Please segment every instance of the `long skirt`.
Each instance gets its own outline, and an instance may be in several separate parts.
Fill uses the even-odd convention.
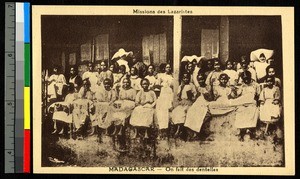
[[[200,96],[188,110],[186,115],[186,119],[184,125],[186,127],[187,127],[196,132],[200,132],[201,128],[205,118],[208,111],[208,106],[207,108],[208,102],[202,97],[204,96]]]
[[[259,108],[255,105],[257,104],[251,104],[249,105],[242,105],[237,107],[236,114],[235,127],[238,128],[252,128],[256,127],[258,118],[259,116]]]
[[[111,124],[111,117],[107,115],[110,108],[110,106],[108,102],[95,102],[94,105],[95,109],[95,113],[89,116],[92,122],[92,126],[96,126],[98,125],[99,127],[104,129],[108,128]]]
[[[275,105],[271,102],[273,102],[273,99],[267,99],[264,104],[260,106],[260,114],[259,116],[261,121],[267,123],[273,123],[278,121],[281,115],[281,109],[280,105]]]
[[[135,102],[134,101],[126,100],[119,100],[114,103],[118,105],[116,106],[118,107],[112,106],[110,111],[109,111],[111,114],[111,121],[116,125],[125,125],[125,119],[129,117],[131,114],[135,106]]]
[[[173,124],[181,124],[185,123],[187,111],[189,109],[190,105],[188,104],[182,104],[178,105],[172,112],[172,116],[171,121]]]
[[[154,110],[153,108],[149,108],[141,106],[137,106],[133,111],[131,116],[130,123],[133,126],[150,127],[153,123]]]

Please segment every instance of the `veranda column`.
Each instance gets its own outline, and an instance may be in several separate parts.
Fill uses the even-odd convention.
[[[220,54],[219,56],[222,63],[223,65],[228,60],[229,56],[229,20],[228,16],[223,16],[221,17],[220,26]]]
[[[181,56],[182,30],[182,16],[178,15],[174,15],[174,19],[173,34],[173,65],[174,75],[173,73],[176,82],[175,83],[174,87],[175,97],[179,84],[179,71]]]

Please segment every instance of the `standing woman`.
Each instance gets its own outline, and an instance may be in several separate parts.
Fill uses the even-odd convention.
[[[211,91],[211,92],[215,89],[213,88],[219,85],[219,80],[218,80],[220,75],[223,73],[221,69],[221,65],[219,60],[217,59],[214,60],[214,64],[213,66],[214,70],[209,73],[206,79],[206,85],[210,87]],[[229,77],[228,78],[229,80]]]
[[[164,70],[163,68],[164,73],[160,73],[158,77],[157,84],[161,87],[160,94],[157,100],[156,109],[156,114],[158,127],[161,131],[162,135],[166,133],[169,126],[170,112],[171,109],[173,105],[174,92],[173,91],[174,82],[174,78],[172,75],[171,65],[170,64],[166,64]]]
[[[99,77],[98,75],[98,79],[97,84],[100,86],[105,79],[110,79],[113,84],[113,73],[109,70],[108,70],[107,66],[107,62],[103,61],[100,62],[100,67],[101,71]]]
[[[51,102],[60,101],[64,100],[63,91],[64,87],[67,85],[66,82],[65,76],[58,71],[59,69],[56,65],[53,69],[53,74],[47,79],[48,83],[48,100],[51,104]]]
[[[78,74],[76,69],[74,66],[70,68],[70,72],[69,85],[73,84],[75,92],[78,92],[82,84],[82,79]]]
[[[137,91],[140,91],[142,89],[141,84],[141,79],[138,75],[137,73],[137,69],[135,67],[131,67],[130,70],[129,78],[130,78],[131,83],[131,87]],[[122,82],[121,85],[122,86],[123,86]],[[126,76],[122,77],[125,78],[125,77]]]

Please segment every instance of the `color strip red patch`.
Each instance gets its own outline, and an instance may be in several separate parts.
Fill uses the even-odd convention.
[[[30,173],[30,144],[31,146],[30,141],[30,130],[24,130],[24,153],[23,160],[24,158],[23,164],[24,162],[23,169],[24,173]]]

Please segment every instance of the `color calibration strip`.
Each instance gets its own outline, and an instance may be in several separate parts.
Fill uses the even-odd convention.
[[[31,151],[30,145],[31,147],[30,140],[30,89],[30,39],[30,3],[25,2],[24,5],[24,58],[25,59],[24,64],[24,75],[25,79],[24,88],[24,157],[24,165],[23,170],[24,168],[24,173],[30,173],[30,162],[31,164],[30,157],[30,149]]]
[[[23,91],[24,85],[24,14],[24,7],[23,3],[16,3],[16,31],[15,44],[16,67],[15,65],[16,70],[15,74],[16,82],[15,90],[16,92],[15,97],[16,101],[15,122],[15,164],[16,168],[15,172],[18,173],[23,173],[23,159],[24,161],[23,154],[24,132],[23,133],[24,127],[24,89]]]

